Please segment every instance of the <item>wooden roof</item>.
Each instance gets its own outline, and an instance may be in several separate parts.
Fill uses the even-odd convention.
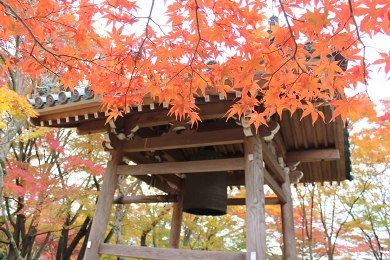
[[[38,117],[31,120],[36,125],[49,127],[76,128],[80,134],[84,134],[107,131],[111,135],[109,147],[115,147],[116,143],[121,143],[127,158],[137,163],[185,161],[202,146],[212,146],[215,150],[224,154],[226,158],[233,158],[241,156],[244,152],[243,141],[245,137],[242,125],[234,119],[226,120],[225,113],[238,97],[240,93],[229,93],[226,99],[218,94],[197,98],[196,103],[199,108],[202,121],[197,127],[191,128],[188,124],[177,122],[174,117],[167,116],[168,108],[165,104],[159,104],[145,97],[143,106],[133,107],[122,117],[105,125],[106,113],[102,112],[100,98],[74,102],[70,99],[67,104],[56,104],[37,109]],[[276,114],[272,120],[280,125],[280,130],[273,136],[272,140],[264,141],[267,150],[278,158],[291,165],[299,162],[296,171],[303,171],[303,176],[299,182],[309,183],[313,182],[340,181],[351,178],[348,169],[349,152],[345,150],[349,141],[345,139],[345,132],[342,120],[338,117],[334,122],[326,123],[319,120],[313,125],[311,120],[308,116],[301,120],[302,112],[298,111],[292,115],[285,111],[281,120]],[[234,185],[241,185],[244,181],[243,171],[239,171],[230,176],[229,184]],[[169,186],[179,185],[180,179],[176,174],[164,175],[164,182]],[[323,106],[319,108],[324,114],[327,120],[331,118],[332,111],[329,106]],[[264,127],[259,130],[259,135],[268,136],[272,130]],[[149,176],[142,176],[147,181],[152,181]]]

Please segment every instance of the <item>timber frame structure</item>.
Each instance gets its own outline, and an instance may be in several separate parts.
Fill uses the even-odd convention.
[[[39,117],[31,119],[35,125],[51,127],[76,128],[81,135],[96,132],[105,132],[104,146],[112,155],[105,172],[84,259],[89,260],[99,259],[101,254],[150,259],[241,259],[254,260],[266,259],[265,204],[277,204],[281,206],[283,233],[284,259],[297,259],[293,212],[290,184],[294,182],[308,183],[334,181],[339,182],[350,178],[348,143],[343,123],[340,118],[326,124],[318,120],[314,125],[309,117],[301,120],[302,112],[298,111],[292,115],[284,111],[282,119],[274,114],[267,127],[262,125],[257,132],[240,120],[224,118],[226,112],[240,95],[238,91],[224,97],[216,93],[199,97],[195,101],[200,110],[201,123],[193,128],[185,122],[178,122],[172,117],[167,116],[168,106],[145,97],[143,104],[128,109],[124,116],[105,125],[106,113],[102,112],[99,98],[46,106],[37,109]],[[228,186],[246,186],[246,198],[228,198],[228,205],[246,205],[246,252],[227,252],[184,250],[178,250],[182,217],[182,188],[185,174],[199,174],[220,171],[228,172]],[[109,219],[112,203],[154,203],[156,202],[169,202],[174,203],[169,244],[171,248],[154,248],[108,244],[103,241]],[[142,196],[115,196],[119,175],[131,175],[162,191],[164,195]],[[202,147],[211,147],[216,151],[224,155],[223,159],[192,161],[188,159]],[[328,105],[319,107],[328,121],[332,115],[332,110]],[[268,185],[275,193],[275,197],[264,197],[264,185]],[[128,165],[127,161],[133,161],[137,165]]]

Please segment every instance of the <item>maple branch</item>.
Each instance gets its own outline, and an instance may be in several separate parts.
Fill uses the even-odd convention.
[[[194,54],[191,61],[189,65],[191,67],[194,60],[198,51],[198,48],[202,39],[200,30],[199,19],[198,12],[199,8],[200,8],[197,0],[195,0],[196,7],[195,8],[196,26],[197,30],[198,40],[195,47]]]
[[[366,51],[366,46],[362,40],[360,34],[359,27],[355,18],[353,10],[352,1],[353,0],[348,0],[349,9],[350,13],[350,17],[352,20],[355,26],[355,28],[357,39],[362,45],[363,47],[363,55],[362,59],[363,71],[363,77],[364,83],[366,87],[366,93],[368,96],[368,92],[367,88],[368,84],[366,78],[367,77],[366,72],[366,65],[365,61]]]
[[[67,61],[62,60],[62,58],[69,58],[69,60],[76,60],[78,61],[90,63],[107,70],[112,73],[119,74],[114,71],[113,71],[106,67],[101,65],[101,64],[95,62],[96,60],[100,60],[103,58],[90,59],[86,59],[66,54],[60,54],[56,53],[45,47],[41,41],[37,38],[32,30],[26,23],[24,19],[8,4],[2,0],[0,0],[0,4],[2,5],[12,13],[15,19],[19,21],[27,31],[30,36],[31,36],[35,43],[33,47],[34,49],[37,44],[43,51],[44,51],[51,55],[58,61],[64,64],[66,64]],[[32,49],[30,54],[33,59],[40,65],[47,69],[52,73],[57,76],[59,76],[59,74],[50,69],[39,61],[35,56],[31,54],[33,50]],[[67,64],[69,66],[75,69],[79,69],[77,67],[71,66]]]
[[[58,77],[60,76],[60,75],[49,68],[44,64],[40,61],[38,59],[33,53],[34,50],[36,45],[36,42],[35,42],[30,52],[30,56],[41,66],[48,70],[48,71],[52,73]]]
[[[346,207],[343,202],[342,204],[345,210],[347,210],[347,215],[344,220],[340,223],[339,227],[336,233],[335,233],[333,245],[335,246],[338,238],[343,226],[346,224],[349,217],[350,215],[352,218],[352,212],[355,205],[360,199],[366,191],[368,185],[371,178],[369,178],[363,183],[363,187],[362,189],[356,197],[349,206],[349,207],[348,211]],[[340,196],[338,195],[337,195],[338,197]]]
[[[35,35],[31,29],[19,15],[11,6],[2,0],[0,0],[0,4],[4,6],[6,9],[10,10],[12,14],[13,14],[15,19],[22,23],[23,26],[28,32],[35,42],[37,44],[45,51],[53,55],[53,56],[57,56],[59,55],[55,53],[45,47],[39,40]]]
[[[303,71],[304,71],[300,64],[296,61],[296,56],[298,49],[298,45],[295,38],[292,28],[292,27],[288,18],[288,15],[286,11],[282,2],[282,0],[279,0],[280,6],[281,4],[282,11],[286,21],[292,40],[293,38],[294,48],[294,52],[292,57],[290,58],[295,60],[299,68]]]

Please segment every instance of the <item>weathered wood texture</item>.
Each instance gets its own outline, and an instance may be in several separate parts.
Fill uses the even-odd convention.
[[[336,160],[340,159],[340,154],[338,149],[313,149],[309,150],[305,150],[301,151],[289,152],[286,155],[286,161],[287,163],[294,162],[314,162],[323,161]]]
[[[270,174],[276,178],[279,182],[284,182],[284,173],[282,168],[279,164],[275,155],[271,151],[268,147],[266,143],[262,140],[262,157],[269,170]]]
[[[285,260],[297,260],[296,244],[295,229],[293,211],[293,204],[291,194],[291,189],[289,177],[288,170],[286,170],[285,181],[282,185],[282,191],[286,194],[287,202],[281,205],[282,221],[283,243],[284,244],[283,251],[283,255]]]
[[[146,247],[130,246],[107,244],[101,244],[100,246],[99,253],[103,254],[107,254],[117,256],[130,257],[148,259],[171,260],[194,260],[205,259],[214,260],[218,259],[229,260],[244,260],[246,254],[241,252],[229,252],[207,251],[189,250],[185,250],[165,248],[154,248]]]
[[[103,182],[99,196],[94,217],[92,224],[91,231],[88,238],[87,247],[86,252],[85,250],[84,260],[94,260],[99,259],[98,250],[99,245],[103,243],[104,237],[108,223],[114,196],[118,181],[118,177],[116,174],[117,166],[122,160],[122,154],[121,150],[116,150],[111,153],[112,157],[107,166],[105,173],[103,177]]]
[[[176,195],[132,195],[134,196],[130,196],[118,197],[114,199],[114,203],[119,204],[128,204],[135,203],[133,204],[144,203],[165,203],[178,202],[178,196]],[[245,198],[228,198],[227,201],[228,206],[246,205]],[[265,204],[268,205],[277,205],[281,204],[280,198],[276,197],[266,197],[265,200]]]
[[[210,146],[228,144],[234,144],[243,143],[244,135],[241,128],[236,128],[234,129],[226,129],[222,131],[212,131],[198,132],[194,130],[192,131],[186,131],[181,134],[171,133],[163,135],[159,137],[139,139],[130,140],[123,143],[123,148],[124,152],[136,152],[156,150],[164,150],[185,148]]]
[[[264,172],[263,163],[262,142],[258,136],[254,136],[245,138],[245,171],[246,193],[246,229],[247,251],[246,260],[262,260],[266,259],[266,249],[265,226],[265,211],[264,207],[265,203],[264,190]]]
[[[282,203],[283,203],[287,202],[287,197],[285,193],[282,189],[281,187],[271,174],[265,169],[263,169],[264,174],[265,182],[274,192],[278,197]]]
[[[121,165],[118,167],[117,174],[120,175],[130,175],[134,176],[138,175],[157,174],[174,174],[197,173],[218,172],[238,170],[244,170],[244,158],[231,158],[227,159],[223,159],[207,160],[196,161],[174,162],[169,162],[148,164],[130,165]]]
[[[171,230],[170,228],[169,247],[171,248],[179,248],[180,242],[180,237],[181,229],[183,214],[183,197],[181,192],[177,197],[177,201],[173,206],[172,211]]]
[[[134,195],[130,196],[118,197],[114,199],[114,203],[119,204],[127,204],[136,203],[134,204],[143,203],[162,203],[177,202],[178,200],[177,196],[175,195],[147,195],[149,196],[143,195]]]

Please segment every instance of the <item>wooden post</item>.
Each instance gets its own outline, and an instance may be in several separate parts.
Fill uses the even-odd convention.
[[[284,259],[289,260],[296,260],[297,258],[296,245],[296,241],[294,225],[293,206],[292,202],[291,189],[289,175],[289,168],[285,168],[285,181],[282,185],[282,189],[285,194],[287,199],[286,203],[281,205],[282,221],[283,242],[284,244],[283,251]]]
[[[178,200],[173,206],[172,212],[171,229],[170,229],[169,246],[171,248],[179,248],[180,242],[180,237],[182,221],[183,211],[183,198],[182,193],[181,191],[179,195],[178,193]]]
[[[91,229],[88,239],[87,246],[84,257],[84,260],[93,260],[100,259],[98,252],[100,244],[104,243],[104,237],[108,223],[112,205],[115,191],[117,186],[118,178],[116,174],[117,166],[121,162],[122,158],[122,152],[120,149],[114,151],[111,153],[112,157],[108,163],[103,178],[103,183],[100,191]]]
[[[266,259],[266,248],[265,225],[265,211],[264,207],[265,203],[264,188],[264,171],[262,151],[262,144],[260,138],[256,135],[245,138],[245,174],[246,196],[246,237],[247,249],[246,260],[262,260]]]

